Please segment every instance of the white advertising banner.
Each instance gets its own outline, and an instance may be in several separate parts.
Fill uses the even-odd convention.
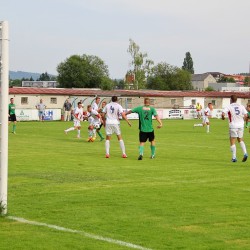
[[[162,119],[195,119],[197,118],[197,114],[196,109],[191,108],[188,108],[184,109],[156,109],[157,112],[161,120]],[[222,109],[214,109],[212,113],[212,117],[215,118],[221,118]],[[134,113],[127,115],[128,119],[138,119],[138,114]]]
[[[38,114],[38,110],[36,109],[16,109],[16,116],[18,121],[38,121],[39,119]],[[44,120],[49,121],[61,120],[61,109],[46,109],[44,113]]]
[[[157,112],[161,120],[162,119],[195,119],[197,118],[197,114],[195,109],[190,109],[186,108],[188,109],[156,109]],[[38,110],[34,109],[16,109],[16,116],[18,121],[38,121],[39,119],[38,114]],[[52,121],[61,120],[61,109],[46,109],[44,115],[44,120],[48,121]],[[214,109],[212,115],[213,118],[221,118],[222,109]],[[130,119],[138,119],[138,114],[134,113],[132,113],[127,116],[129,120]]]

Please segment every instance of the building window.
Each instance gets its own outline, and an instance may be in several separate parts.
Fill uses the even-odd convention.
[[[21,97],[21,104],[23,105],[28,104],[28,97]]]
[[[213,106],[216,106],[216,100],[212,100],[211,102]]]
[[[191,105],[196,105],[196,99],[192,99],[191,101]]]
[[[127,105],[132,104],[132,98],[127,98],[127,104],[129,104]]]
[[[150,99],[150,105],[155,105],[155,99]]]
[[[54,97],[50,98],[50,103],[53,104],[57,104],[57,98],[52,98]]]
[[[171,99],[171,105],[177,104],[176,103],[176,99]]]

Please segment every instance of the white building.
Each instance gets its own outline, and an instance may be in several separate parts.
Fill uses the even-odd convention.
[[[22,81],[22,87],[31,87],[46,88],[55,88],[59,86],[59,83],[55,81]]]

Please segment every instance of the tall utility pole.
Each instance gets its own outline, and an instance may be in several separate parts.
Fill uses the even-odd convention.
[[[1,122],[0,129],[0,211],[2,215],[7,215],[7,193],[8,171],[8,107],[9,85],[9,42],[8,25],[8,21],[0,21],[0,84],[1,88],[0,99],[1,97],[0,104],[0,124]]]

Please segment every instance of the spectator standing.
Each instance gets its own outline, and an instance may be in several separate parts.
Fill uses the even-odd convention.
[[[43,99],[40,99],[40,101],[36,106],[36,107],[38,111],[39,121],[44,121],[44,118],[46,106],[43,102]]]
[[[71,119],[72,104],[70,103],[69,99],[66,99],[65,103],[64,104],[64,121],[70,121]]]
[[[201,119],[201,115],[202,107],[199,102],[197,103],[195,109],[196,107],[197,119]]]

